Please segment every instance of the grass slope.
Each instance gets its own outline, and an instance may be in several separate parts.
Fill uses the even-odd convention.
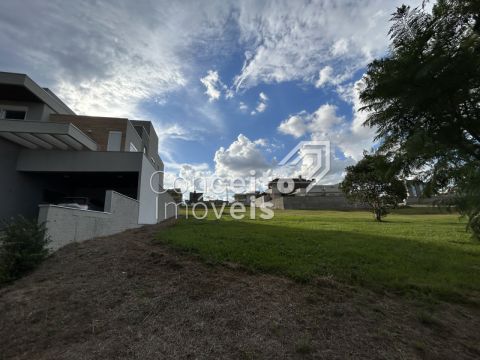
[[[196,253],[206,260],[216,262],[234,262],[253,270],[285,275],[303,281],[308,281],[318,276],[332,276],[337,279],[366,286],[380,291],[387,290],[405,294],[428,296],[454,301],[475,301],[480,293],[480,244],[471,240],[469,234],[465,232],[465,224],[454,214],[417,215],[397,213],[387,217],[385,222],[379,223],[373,222],[371,214],[363,212],[296,211],[276,211],[273,220],[235,220],[226,215],[219,221],[211,215],[204,220],[182,219],[177,225],[162,232],[159,236],[159,240],[176,248]]]

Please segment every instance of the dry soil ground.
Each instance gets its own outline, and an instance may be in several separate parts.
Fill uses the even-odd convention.
[[[322,278],[309,285],[274,276],[247,273],[231,264],[211,266],[190,255],[177,253],[161,245],[152,245],[152,240],[161,229],[160,225],[128,231],[121,234],[70,245],[55,253],[37,271],[0,290],[0,359],[116,359],[211,358],[238,359],[319,358],[338,359],[357,358],[374,359],[378,358],[397,359],[423,358],[440,359],[480,359],[480,312],[478,308],[462,305],[442,304],[430,305],[346,285]]]

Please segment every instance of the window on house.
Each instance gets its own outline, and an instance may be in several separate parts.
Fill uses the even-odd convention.
[[[109,134],[107,147],[107,151],[121,151],[122,132],[120,131],[110,131]]]
[[[23,106],[4,106],[0,105],[0,119],[13,120],[25,120],[28,108]]]
[[[14,110],[5,110],[5,119],[10,120],[25,120],[26,115],[26,111]]]

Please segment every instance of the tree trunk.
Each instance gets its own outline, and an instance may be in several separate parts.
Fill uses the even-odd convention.
[[[374,209],[374,214],[376,222],[377,221],[382,221],[381,217],[382,213],[381,209]]]

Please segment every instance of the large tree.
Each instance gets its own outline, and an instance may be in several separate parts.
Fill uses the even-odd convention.
[[[364,154],[364,158],[355,165],[346,168],[346,175],[341,185],[342,190],[350,201],[369,206],[372,210],[376,221],[381,221],[382,217],[387,215],[389,208],[394,208],[400,203],[404,201],[407,195],[405,183],[399,179],[393,169],[392,165],[385,155],[378,154]]]
[[[453,188],[458,195],[459,209],[469,217],[470,228],[480,230],[480,189],[472,184],[479,184],[480,170],[480,0],[438,0],[430,14],[422,8],[412,9],[406,5],[398,8],[392,19],[390,50],[386,57],[374,61],[369,65],[365,80],[366,86],[360,97],[369,116],[365,124],[376,129],[381,145],[380,150],[394,156],[397,169],[403,171],[405,176],[414,175],[427,182],[426,196]]]

